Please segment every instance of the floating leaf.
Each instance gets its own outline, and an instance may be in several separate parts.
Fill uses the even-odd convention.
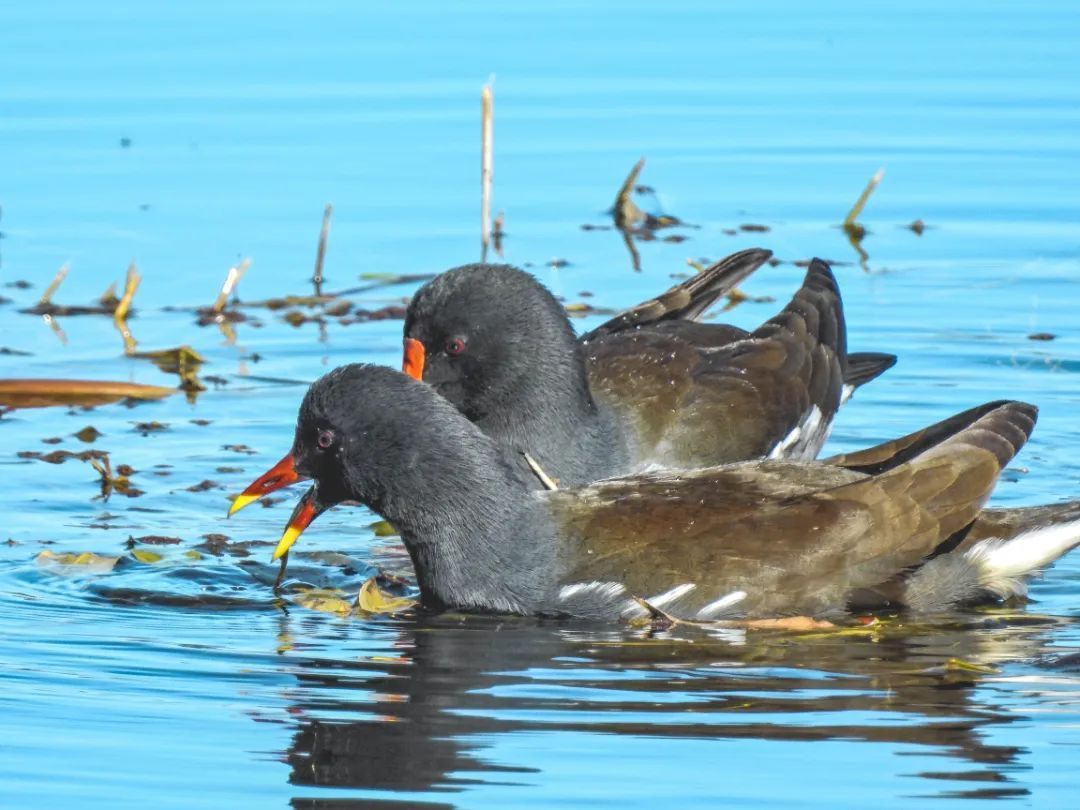
[[[227,444],[222,446],[222,449],[238,453],[251,455],[256,454],[256,451],[244,444]]]
[[[369,527],[376,537],[385,537],[398,536],[399,533],[394,526],[387,521],[381,520],[371,524]]]
[[[944,667],[945,671],[962,672],[967,672],[985,674],[998,674],[999,670],[992,666],[972,662],[957,658],[950,658],[945,662]]]
[[[207,479],[197,484],[187,487],[185,491],[194,492],[201,492],[216,489],[223,489],[221,485],[214,481]]]
[[[91,443],[93,442],[102,435],[97,429],[92,426],[87,426],[72,435],[80,441],[87,443]]]
[[[339,552],[325,551],[315,551],[313,552],[308,552],[303,555],[306,560],[310,560],[327,565],[345,568],[356,566],[356,561],[350,557]]]
[[[195,560],[199,560],[203,559],[203,555],[194,549],[185,551],[183,556],[188,559]]]
[[[134,559],[145,564],[151,564],[159,562],[163,559],[163,555],[156,552],[144,549],[133,549],[131,553]]]
[[[71,553],[55,553],[49,550],[44,550],[37,555],[36,560],[39,565],[43,565],[60,570],[68,568],[74,569],[80,572],[103,573],[111,571],[120,559],[118,556],[103,556],[91,552]]]
[[[143,359],[147,359],[164,372],[178,375],[183,388],[188,391],[198,391],[205,390],[205,386],[200,383],[197,377],[197,373],[205,361],[201,355],[188,345],[182,345],[176,348],[134,353],[131,356]]]
[[[160,432],[164,431],[168,429],[168,425],[156,421],[152,421],[135,423],[134,430],[145,436],[151,433]]]
[[[59,406],[91,406],[115,402],[123,399],[152,400],[162,399],[175,393],[177,389],[121,382],[53,379],[0,379],[0,406],[20,408]]]
[[[398,612],[416,605],[415,600],[404,597],[392,597],[382,592],[378,587],[374,577],[365,582],[359,591],[356,604],[361,611],[378,614]]]
[[[196,351],[186,344],[175,348],[133,353],[133,357],[148,360],[166,373],[181,373],[184,369],[203,364],[206,360]]]
[[[108,458],[108,453],[98,450],[89,450],[78,452],[63,450],[56,450],[45,454],[35,451],[20,451],[16,454],[18,458],[39,460],[51,464],[61,464],[70,459],[77,459],[82,461],[101,460]]]
[[[173,545],[180,544],[182,540],[178,537],[155,535],[148,535],[137,537],[129,537],[127,543],[129,548],[133,548],[136,544],[149,545]]]
[[[295,596],[296,603],[305,608],[323,612],[333,613],[343,616],[349,615],[352,611],[352,604],[344,598],[342,592],[332,589],[325,589],[314,588],[298,592]]]

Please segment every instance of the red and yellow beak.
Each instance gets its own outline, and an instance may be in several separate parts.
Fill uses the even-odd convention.
[[[293,457],[290,453],[283,458],[269,470],[257,479],[242,492],[232,503],[228,512],[228,517],[262,497],[280,489],[302,480],[302,476],[297,473]]]
[[[318,502],[318,486],[313,486],[305,493],[297,504],[290,518],[286,528],[274,551],[272,559],[277,560],[286,554],[299,537],[315,518],[329,507]]]
[[[423,343],[413,338],[404,338],[404,353],[402,369],[403,373],[417,380],[422,380],[425,363],[425,351]]]

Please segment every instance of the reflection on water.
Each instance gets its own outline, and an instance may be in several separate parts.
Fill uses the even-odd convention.
[[[295,658],[292,716],[297,724],[287,753],[291,784],[411,792],[458,791],[477,783],[519,784],[532,769],[499,763],[490,739],[533,732],[687,739],[749,739],[798,742],[837,740],[919,747],[943,759],[934,771],[912,772],[911,777],[976,784],[971,787],[911,785],[910,792],[987,798],[1026,795],[1028,790],[1013,779],[1027,767],[1025,746],[992,742],[986,729],[1029,720],[996,704],[993,691],[977,688],[985,680],[994,681],[997,664],[1037,657],[1057,621],[1036,616],[995,617],[992,613],[933,627],[882,629],[864,634],[795,638],[758,633],[742,639],[697,637],[636,639],[614,632],[511,620],[438,618],[400,626],[391,644],[393,652],[350,661]]]

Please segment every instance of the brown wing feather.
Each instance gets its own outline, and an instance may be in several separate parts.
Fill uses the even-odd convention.
[[[636,463],[693,468],[765,456],[817,411],[816,420],[789,450],[794,457],[809,458],[816,454],[840,401],[846,365],[846,343],[843,310],[834,276],[822,261],[813,262],[802,287],[783,310],[745,338],[717,349],[703,350],[691,344],[676,330],[647,329],[604,336],[585,345],[591,389],[597,397],[618,414],[636,440]]]
[[[581,337],[581,343],[588,343],[604,335],[628,331],[670,320],[696,320],[719,297],[729,292],[772,257],[772,252],[764,249],[752,248],[735,253],[716,262],[700,273],[674,286],[665,292],[622,312]]]
[[[1023,443],[1035,422],[1033,407],[1008,402],[912,460],[876,477],[818,464],[752,462],[679,475],[658,474],[605,481],[575,492],[552,493],[552,502],[563,527],[565,539],[559,563],[560,582],[617,581],[639,596],[649,596],[687,582],[698,585],[682,607],[691,612],[729,592],[746,591],[741,607],[749,615],[825,612],[843,605],[848,592],[880,583],[923,558],[945,539],[973,521],[987,499],[1001,469]]]
[[[1005,400],[988,403],[972,408],[914,432],[860,451],[837,455],[823,459],[823,463],[842,467],[867,474],[877,474],[893,468],[917,456],[1005,405]]]

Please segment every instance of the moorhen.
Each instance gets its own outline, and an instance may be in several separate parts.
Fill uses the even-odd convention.
[[[678,287],[615,318],[577,339],[561,304],[534,277],[513,267],[500,265],[469,265],[449,270],[419,288],[405,314],[405,371],[427,382],[491,436],[510,449],[529,452],[549,475],[572,487],[608,476],[658,467],[688,469],[762,457],[811,460],[820,451],[845,392],[845,385],[873,378],[896,360],[892,355],[864,355],[852,366],[847,355],[843,309],[835,278],[824,261],[813,260],[800,290],[783,310],[750,334],[731,326],[698,323],[687,319],[699,316],[717,287],[708,285],[688,290]],[[740,278],[771,254],[758,250],[736,254],[711,268],[707,273]]]
[[[349,364],[314,382],[302,402],[290,458],[296,471],[316,482],[299,502],[274,556],[281,556],[317,515],[337,503],[357,500],[396,525],[412,559],[424,606],[439,609],[616,620],[658,610],[680,619],[838,614],[856,596],[897,581],[912,608],[921,586],[931,607],[989,592],[1004,596],[1023,590],[1023,577],[1052,561],[1080,541],[1076,504],[1027,510],[1028,518],[1069,521],[1042,526],[1015,516],[1011,523],[999,514],[975,541],[963,536],[977,531],[981,510],[1003,468],[1026,441],[1035,423],[1036,408],[1020,402],[993,402],[864,454],[856,463],[880,468],[871,472],[814,462],[757,460],[686,472],[658,471],[607,479],[574,490],[538,491],[511,452],[487,435],[430,387],[384,367]],[[1019,533],[1000,538],[991,531],[1008,527]],[[966,550],[948,546],[968,542]]]
[[[762,457],[814,458],[828,434],[835,411],[855,387],[875,378],[896,363],[893,354],[846,354],[842,305],[835,280],[825,262],[814,261],[802,288],[783,311],[752,333],[727,325],[691,321],[771,257],[771,251],[751,248],[732,255],[658,296],[620,314],[578,339],[557,299],[533,277],[510,266],[471,265],[446,272],[422,287],[410,303],[405,328],[405,371],[415,378],[422,377],[493,437],[538,459],[541,468],[567,487],[648,467],[692,468]],[[231,502],[230,515],[261,497],[300,479],[287,457]]]

